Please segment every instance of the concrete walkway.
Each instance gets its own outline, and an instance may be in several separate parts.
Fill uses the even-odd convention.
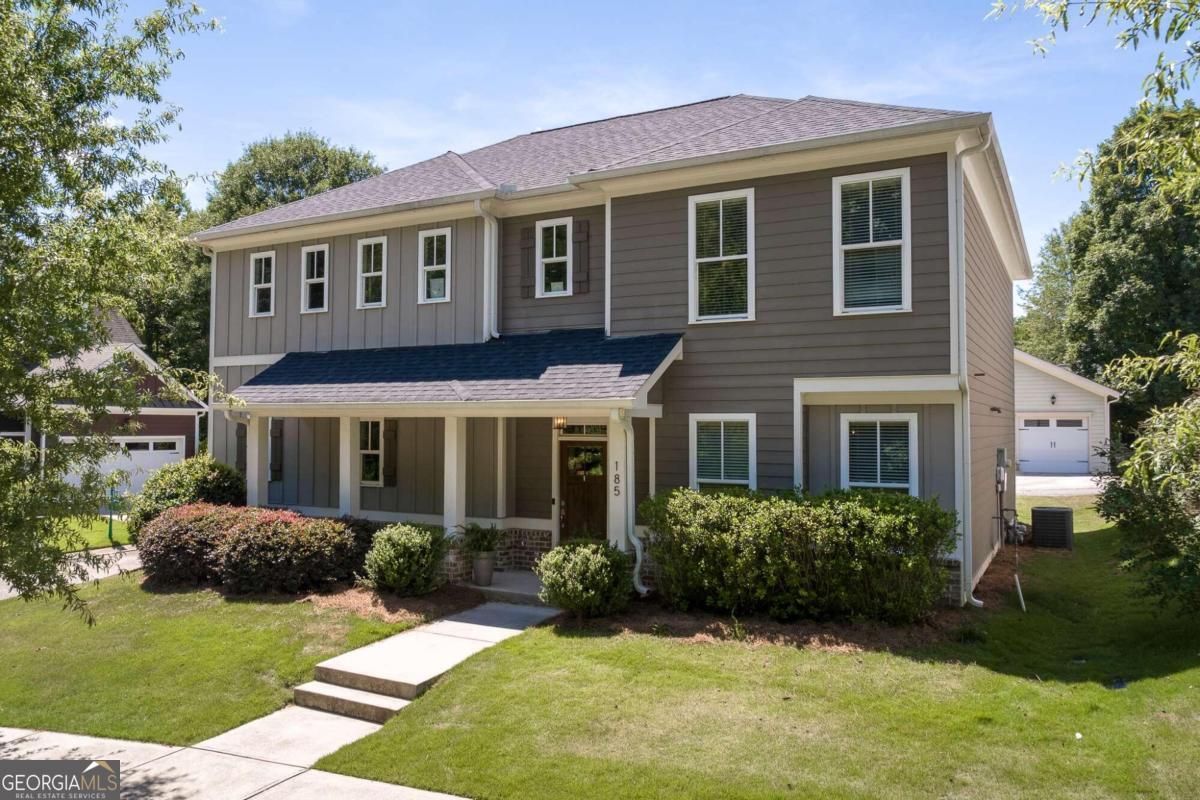
[[[88,577],[79,583],[112,576],[124,572],[140,569],[142,565],[137,548],[133,546],[119,546],[94,549],[90,553],[105,558],[105,563],[99,567],[87,567]],[[18,596],[16,590],[7,582],[0,580],[0,600]]]

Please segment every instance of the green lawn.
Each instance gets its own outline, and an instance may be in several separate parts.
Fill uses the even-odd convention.
[[[322,769],[482,798],[825,797],[1196,797],[1200,791],[1200,627],[1131,595],[1131,582],[1114,568],[1115,534],[1104,528],[1085,500],[1075,500],[1078,549],[1071,555],[1047,553],[1024,559],[1022,581],[1030,613],[1023,615],[1014,603],[968,614],[964,636],[905,652],[843,652],[730,642],[701,644],[650,635],[609,633],[606,629],[540,628],[470,659],[376,733],[321,760]],[[1064,505],[1065,497],[1022,503]]]
[[[345,612],[293,601],[225,600],[210,589],[158,594],[143,590],[134,578],[115,576],[83,591],[99,621],[92,629],[55,602],[0,601],[0,647],[5,665],[0,671],[0,725],[180,744],[194,743],[282,707],[291,698],[290,686],[311,679],[313,666],[322,659],[404,629],[407,625],[367,620]]]
[[[108,517],[103,517],[93,521],[88,525],[76,525],[77,529],[83,534],[85,546],[89,548],[101,548],[108,547],[114,544],[129,544],[129,536],[127,524],[123,521],[118,519],[113,519],[113,543],[108,539]]]

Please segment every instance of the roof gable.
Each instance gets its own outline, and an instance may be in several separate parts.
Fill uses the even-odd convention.
[[[1104,397],[1111,397],[1118,398],[1122,396],[1121,392],[1079,375],[1065,368],[1044,360],[1018,349],[1014,348],[1014,359],[1018,362],[1091,393]]]

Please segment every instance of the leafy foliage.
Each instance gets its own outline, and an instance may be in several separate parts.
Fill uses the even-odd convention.
[[[129,530],[140,544],[140,532],[145,525],[167,509],[194,503],[241,506],[246,502],[246,478],[237,470],[216,460],[206,453],[182,461],[163,466],[150,475],[145,482],[141,493],[134,498],[128,517]]]
[[[496,552],[502,540],[503,532],[494,524],[486,526],[473,522],[458,526],[457,536],[468,552],[475,554]]]
[[[248,508],[236,510],[226,535],[219,540],[216,552],[218,576],[221,583],[232,593],[243,593],[276,591],[291,593],[318,589],[350,577],[350,566],[354,551],[354,536],[346,526],[335,520],[304,517],[293,512],[267,509]]]
[[[627,606],[633,590],[632,565],[629,555],[607,543],[588,541],[565,542],[544,554],[534,568],[544,587],[539,596],[546,603],[582,617],[597,617],[619,612]]]
[[[649,550],[657,570],[658,587],[669,604],[677,608],[704,607],[736,614],[763,612],[778,619],[863,617],[898,623],[913,622],[928,614],[946,589],[947,575],[944,562],[955,541],[956,516],[931,501],[887,492],[837,492],[814,499],[797,495],[707,494],[681,488],[646,500],[640,509],[651,530]]]
[[[448,546],[448,541],[441,527],[413,524],[395,524],[378,532],[365,560],[363,583],[377,590],[388,591],[403,595],[425,594],[437,588],[444,582],[443,562]]]
[[[166,509],[143,527],[138,544],[144,571],[148,579],[160,586],[199,585],[218,581],[217,546],[227,534],[240,510],[229,506],[218,506],[205,503],[196,503]]]

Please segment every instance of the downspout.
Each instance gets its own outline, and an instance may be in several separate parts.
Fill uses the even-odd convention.
[[[202,246],[202,253],[210,257],[210,286],[209,355],[208,370],[209,374],[208,383],[206,422],[207,433],[206,442],[206,452],[211,456],[213,452],[215,429],[215,417],[213,411],[214,390],[212,375],[213,370],[212,365],[215,350],[216,314],[216,276],[217,257],[216,252],[213,248]],[[194,447],[194,455],[199,455],[199,420],[197,416],[197,426],[196,441]]]
[[[500,334],[497,328],[499,297],[498,241],[499,225],[497,218],[483,207],[481,199],[476,198],[474,202],[475,211],[484,221],[484,288],[483,321],[485,339],[500,338]]]
[[[957,186],[956,197],[956,268],[958,275],[958,382],[964,406],[961,418],[963,456],[970,454],[970,414],[968,384],[966,320],[965,212],[965,178],[963,168],[964,159],[968,156],[984,152],[992,145],[991,127],[989,123],[982,141],[956,153],[955,164]],[[973,536],[963,536],[963,560],[966,580],[967,602],[976,609],[984,606],[983,602],[974,596]],[[970,458],[963,458],[960,469],[964,492],[969,508],[971,487],[971,477],[968,465]]]
[[[625,434],[625,457],[627,468],[626,508],[627,534],[633,546],[635,558],[633,577],[634,587],[640,596],[646,596],[649,590],[642,581],[641,570],[644,561],[643,544],[636,531],[636,477],[634,471],[634,459],[635,433],[628,414],[621,414],[618,419]]]

